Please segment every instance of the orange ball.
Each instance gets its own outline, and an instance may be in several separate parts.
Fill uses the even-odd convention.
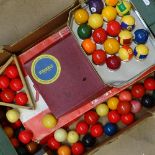
[[[11,138],[13,136],[14,132],[12,128],[7,126],[5,128],[4,126],[4,131],[9,138]]]
[[[69,146],[65,145],[61,145],[63,146],[59,147],[58,151],[58,155],[71,155],[71,148],[70,150]]]
[[[88,55],[93,53],[96,49],[96,44],[90,39],[85,39],[82,43],[82,47],[84,50]]]
[[[118,0],[105,0],[106,5],[115,6],[116,6],[116,5],[118,2]]]

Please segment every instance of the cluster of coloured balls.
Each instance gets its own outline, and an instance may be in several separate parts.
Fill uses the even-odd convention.
[[[82,43],[81,45],[83,49],[88,55],[92,55],[92,59],[93,63],[97,65],[103,65],[105,62],[108,68],[113,70],[118,69],[121,65],[121,61],[130,61],[134,54],[136,59],[141,60],[145,59],[149,52],[148,46],[144,45],[148,39],[148,32],[143,29],[137,29],[134,33],[134,41],[137,45],[133,51],[130,46],[133,40],[133,35],[131,31],[135,28],[135,18],[129,14],[131,9],[131,3],[125,0],[121,1],[115,0],[105,0],[106,7],[101,0],[88,0],[89,8],[91,13],[90,16],[86,9],[79,9],[75,11],[74,16],[75,21],[78,25],[77,33],[80,39],[82,39]],[[104,49],[97,49],[97,44],[102,44]],[[120,22],[116,21],[117,14],[121,19]],[[104,30],[103,25],[105,25],[105,29]],[[118,37],[118,39],[115,38]]]
[[[22,92],[23,86],[23,84],[19,76],[19,73],[17,67],[15,65],[11,65],[7,67],[2,75],[0,75],[0,101],[6,103],[14,103],[18,105],[25,106],[27,104],[28,100],[27,96],[25,92]]]

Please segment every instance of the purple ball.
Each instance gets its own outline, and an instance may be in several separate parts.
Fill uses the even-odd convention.
[[[103,0],[90,0],[88,1],[90,12],[92,13],[96,13],[101,14],[102,10],[104,6],[103,2],[101,1]]]

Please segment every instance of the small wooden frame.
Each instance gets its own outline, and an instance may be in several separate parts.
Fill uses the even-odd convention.
[[[23,88],[22,90],[26,93],[28,98],[28,102],[26,106],[21,106],[14,103],[10,103],[0,102],[0,105],[5,106],[11,107],[14,108],[18,108],[31,109],[35,109],[35,104],[34,104],[29,90],[24,77],[23,75],[18,61],[16,55],[12,55],[9,59],[0,69],[0,75],[3,74],[4,70],[5,72],[6,67],[10,65],[11,64],[15,64],[18,70],[19,74],[20,77],[23,84]]]

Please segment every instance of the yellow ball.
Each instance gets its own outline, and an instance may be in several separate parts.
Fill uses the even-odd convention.
[[[108,22],[116,19],[117,15],[117,12],[115,8],[111,6],[109,6],[105,7],[102,11],[102,16],[105,21]]]
[[[18,111],[14,109],[10,109],[12,110],[8,110],[6,114],[6,117],[9,122],[14,123],[20,118],[20,115]]]
[[[116,97],[112,97],[108,99],[107,104],[109,108],[109,109],[114,110],[118,109],[117,108],[118,102],[119,104],[119,99]]]
[[[109,110],[108,106],[105,104],[99,104],[98,106],[97,104],[96,111],[96,112],[100,117],[105,116],[108,114]]]
[[[105,0],[106,5],[112,6],[116,6],[116,5],[118,2],[118,0]]]
[[[75,131],[70,131],[68,132],[67,141],[72,144],[77,142],[79,140],[79,136],[77,132]]]
[[[89,15],[87,11],[88,10],[83,9],[79,9],[75,11],[74,16],[75,22],[80,25],[81,24],[86,23],[88,21]]]
[[[96,29],[103,26],[103,20],[101,15],[99,14],[93,13],[95,14],[90,15],[89,19],[88,20],[88,25],[89,25],[94,29]]]
[[[57,119],[51,114],[47,114],[43,117],[42,121],[42,125],[43,123],[44,127],[49,128],[54,128],[55,127],[57,123]]]
[[[115,54],[119,51],[120,45],[118,41],[114,38],[108,38],[104,43],[103,45],[106,52],[106,53],[111,55]]]

